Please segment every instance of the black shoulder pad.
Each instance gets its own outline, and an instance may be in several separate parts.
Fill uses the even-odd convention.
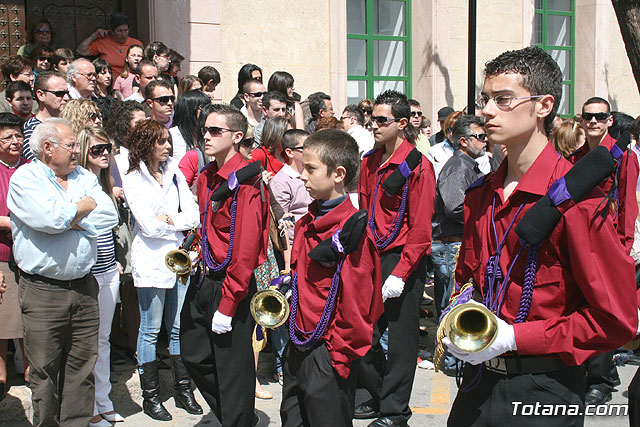
[[[468,187],[465,192],[465,194],[467,193],[471,190],[475,188],[481,187],[484,183],[485,179],[486,179],[487,175],[483,175],[474,182],[468,186]]]
[[[346,221],[342,229],[337,232],[330,238],[326,239],[321,242],[309,252],[309,257],[314,260],[323,263],[331,264],[337,262],[341,253],[347,255],[357,249],[362,237],[365,232],[368,218],[368,214],[366,210],[362,209],[357,212]]]
[[[228,180],[221,184],[219,188],[213,193],[210,199],[212,201],[221,201],[227,198],[233,190],[250,178],[258,175],[261,171],[261,166],[259,161],[255,161],[238,170],[231,173]]]
[[[629,145],[631,141],[631,135],[629,131],[625,131],[620,137],[612,148],[611,151],[612,156],[617,160],[623,155]]]
[[[420,162],[422,155],[415,147],[407,156],[405,160],[400,164],[382,184],[383,189],[389,194],[396,194],[404,185],[410,175]]]

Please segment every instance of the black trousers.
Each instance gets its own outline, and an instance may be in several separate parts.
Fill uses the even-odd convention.
[[[619,377],[617,370],[613,361],[613,357],[614,351],[610,351],[593,357],[587,360],[584,365],[586,369],[587,387],[589,389],[596,389],[604,393],[612,392],[615,386],[620,384]]]
[[[251,335],[255,324],[249,310],[249,303],[252,296],[256,291],[256,283],[253,277],[250,283],[248,296],[240,302],[232,321],[232,331],[224,334],[214,334],[211,329],[212,318],[222,298],[223,276],[214,278],[206,277],[200,289],[196,289],[197,279],[192,281],[187,292],[181,314],[180,343],[182,358],[192,378],[211,409],[223,426],[249,427],[254,425],[255,393],[255,372],[253,351],[251,345]]]
[[[301,426],[323,426],[332,427],[351,426],[354,409],[355,389],[355,375],[352,370],[351,375],[345,380],[338,375],[333,368],[328,350],[324,342],[305,352],[299,350],[293,343],[289,342],[284,350],[283,382],[283,394],[280,412],[282,426],[288,427]]]
[[[511,426],[541,426],[546,427],[559,426],[563,427],[584,426],[584,415],[571,415],[570,408],[576,413],[584,413],[584,372],[582,367],[570,367],[554,372],[538,374],[505,375],[485,370],[482,365],[476,366],[465,364],[462,386],[457,395],[448,418],[448,426],[456,427],[473,426],[494,426],[498,427]],[[468,385],[480,374],[480,379],[476,388]],[[547,407],[543,405],[564,405],[563,407]],[[543,411],[556,411],[551,413]],[[562,411],[565,407],[564,416]]]
[[[629,419],[629,425],[632,427],[640,427],[640,367],[636,372],[628,388],[628,397]]]
[[[424,256],[406,282],[401,296],[387,299],[385,303],[385,312],[374,328],[373,343],[372,349],[361,359],[358,365],[358,382],[370,392],[375,402],[379,402],[381,416],[390,418],[395,421],[408,420],[411,416],[409,402],[415,373],[419,342],[419,306],[425,285],[427,256]],[[390,275],[400,259],[400,249],[381,253],[382,282]],[[378,340],[386,329],[388,333],[388,357],[386,361]]]

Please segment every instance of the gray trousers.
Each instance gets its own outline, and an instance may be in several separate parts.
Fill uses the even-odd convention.
[[[19,299],[23,326],[25,354],[30,366],[29,378],[34,412],[33,426],[79,426],[86,427],[93,414],[93,405],[95,394],[93,370],[97,357],[99,319],[98,298],[98,285],[93,275],[89,274],[85,282],[70,288],[20,276],[19,287]]]

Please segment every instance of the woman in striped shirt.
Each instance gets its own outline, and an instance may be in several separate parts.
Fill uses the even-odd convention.
[[[110,378],[110,348],[109,339],[116,303],[118,298],[121,266],[116,262],[113,232],[109,231],[97,238],[97,261],[91,270],[99,285],[98,297],[100,314],[100,321],[98,337],[98,357],[94,368],[95,390],[94,416],[90,421],[89,426],[111,426],[110,422],[124,421],[123,417],[115,411],[109,395],[111,389]],[[113,189],[111,181],[110,166],[112,145],[107,135],[101,127],[83,128],[77,135],[77,141],[81,147],[79,164],[96,175],[104,191],[113,199]]]

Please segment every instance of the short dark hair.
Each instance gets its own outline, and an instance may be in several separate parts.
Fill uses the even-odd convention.
[[[163,87],[169,89],[173,94],[173,88],[171,84],[165,80],[163,79],[158,79],[160,80],[155,80],[150,82],[145,88],[144,92],[145,96],[145,99],[152,99],[153,97],[153,93],[156,87]]]
[[[265,93],[262,102],[263,106],[267,111],[270,107],[272,101],[277,101],[286,104],[287,101],[284,95],[283,95],[279,92],[273,91]]]
[[[291,149],[297,146],[300,140],[309,136],[309,133],[304,130],[300,129],[288,129],[284,134],[282,140],[282,146],[283,150],[288,148]]]
[[[548,116],[544,118],[544,125],[546,133],[550,135],[555,117],[562,98],[562,73],[558,65],[548,53],[536,46],[531,46],[519,50],[507,51],[485,64],[485,77],[501,74],[518,74],[522,76],[522,86],[529,91],[531,95],[551,95],[555,98],[552,110]]]
[[[213,113],[224,116],[225,118],[227,127],[234,131],[239,131],[246,135],[248,123],[246,117],[241,113],[239,109],[232,105],[222,103],[224,104],[211,104],[207,105],[201,110],[199,123],[204,123],[209,115]]]
[[[409,103],[407,97],[403,94],[397,91],[388,89],[377,96],[374,102],[374,105],[391,105],[391,112],[394,118],[398,119],[403,118],[410,119],[411,112]]]
[[[110,21],[110,27],[113,31],[114,29],[121,25],[127,25],[129,24],[127,15],[121,12],[116,12],[112,14]]]
[[[24,70],[28,68],[33,70],[33,65],[31,61],[24,57],[19,55],[15,55],[9,57],[4,61],[0,67],[0,69],[6,82],[11,81],[10,75],[18,75]]]
[[[484,125],[484,121],[481,116],[469,115],[464,115],[459,117],[455,123],[452,128],[452,147],[455,149],[460,149],[461,147],[460,140],[462,137],[469,138],[473,132],[471,128],[472,124],[483,127]]]
[[[116,101],[116,103],[112,108],[110,114],[105,117],[104,124],[104,128],[111,139],[115,142],[117,146],[126,145],[125,138],[131,127],[130,125],[134,112],[139,111],[145,112],[143,105],[136,101],[123,101],[125,102]]]
[[[326,105],[325,100],[331,100],[331,98],[328,94],[321,92],[317,92],[309,96],[309,107],[311,115],[313,118],[317,119],[319,114],[320,110],[326,110],[327,106]]]
[[[157,68],[156,64],[152,61],[145,58],[143,58],[138,64],[135,70],[135,74],[139,76],[142,74],[142,68],[145,66],[152,66],[156,68],[157,70]]]
[[[199,70],[197,75],[202,81],[206,85],[212,79],[215,85],[219,84],[221,80],[220,74],[216,68],[212,66],[205,66]]]
[[[52,55],[50,59],[52,66],[58,66],[59,63],[64,60],[70,62],[72,62],[75,58],[71,49],[67,48],[59,48],[54,50]]]
[[[35,80],[34,85],[34,92],[38,90],[44,91],[48,89],[48,82],[50,78],[56,77],[60,78],[66,81],[66,77],[61,73],[57,71],[46,71],[39,73]]]
[[[17,81],[13,81],[7,86],[5,94],[7,98],[12,99],[17,92],[27,92],[31,93],[31,86],[27,83],[23,81],[19,80]]]
[[[345,113],[349,113],[350,115],[356,119],[357,124],[361,125],[362,127],[364,124],[364,115],[361,109],[355,104],[350,104],[345,107],[343,111],[343,117]]]
[[[144,57],[152,62],[154,55],[161,55],[166,54],[167,56],[170,52],[170,50],[163,42],[155,41],[146,46],[143,52]]]
[[[256,83],[261,84],[263,82],[257,79],[249,79],[251,80],[247,80],[243,86],[242,90],[242,94],[249,93],[250,93],[250,89],[251,85]]]
[[[420,103],[417,100],[413,99],[408,99],[409,105],[412,106],[416,106],[420,107]]]
[[[341,166],[345,168],[346,172],[345,181],[345,187],[349,187],[351,183],[357,176],[360,163],[360,157],[357,143],[354,138],[344,131],[336,129],[323,129],[312,134],[307,138],[304,144],[304,150],[308,149],[314,151],[318,156],[321,162],[327,166],[327,171],[329,174],[335,171],[337,167]]]
[[[627,114],[622,112],[615,111],[611,113],[613,117],[613,124],[609,127],[608,132],[611,137],[617,140],[625,132],[632,132],[634,121],[633,117]]]
[[[602,104],[606,105],[607,109],[607,113],[611,111],[610,103],[605,99],[600,97],[595,96],[588,99],[585,102],[582,107],[582,112],[584,112],[584,107],[588,105],[595,104]]]
[[[0,130],[9,127],[15,127],[19,129],[21,134],[23,133],[22,120],[16,115],[12,113],[0,113]]]

